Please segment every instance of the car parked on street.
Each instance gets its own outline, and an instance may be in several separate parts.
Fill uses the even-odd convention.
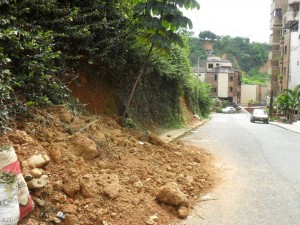
[[[267,124],[269,123],[269,117],[267,113],[264,109],[254,109],[252,113],[251,114],[250,118],[250,122],[254,123],[256,121],[260,121]]]
[[[227,107],[223,109],[222,108],[222,113],[229,113],[227,114],[232,113],[236,113],[236,109],[233,107]]]

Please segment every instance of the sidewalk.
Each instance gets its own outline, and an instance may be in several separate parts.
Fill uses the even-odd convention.
[[[159,136],[161,140],[168,143],[176,140],[180,138],[186,134],[187,133],[199,127],[211,119],[212,118],[207,118],[209,119],[202,119],[192,123],[182,128],[177,129],[168,131],[160,135]]]
[[[279,122],[272,121],[272,122],[270,121],[269,123],[276,126],[289,130],[293,132],[298,133],[300,134],[300,127],[299,122],[298,122],[292,124],[288,124]]]

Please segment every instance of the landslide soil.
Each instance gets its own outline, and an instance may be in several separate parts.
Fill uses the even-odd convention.
[[[212,157],[201,149],[191,146],[187,146],[179,141],[175,143],[165,143],[155,135],[137,130],[133,130],[119,126],[116,119],[104,116],[74,114],[62,107],[36,109],[33,113],[34,117],[26,122],[16,122],[16,129],[0,138],[1,145],[12,145],[18,156],[24,176],[29,174],[32,168],[28,167],[26,162],[32,155],[47,154],[51,160],[49,164],[43,168],[43,173],[49,176],[49,182],[45,187],[31,190],[31,196],[35,199],[40,199],[45,201],[44,207],[36,204],[32,212],[18,224],[38,225],[55,224],[49,221],[60,211],[66,213],[66,218],[61,224],[73,225],[77,224],[84,225],[99,225],[103,224],[120,225],[139,225],[146,224],[151,216],[157,216],[153,224],[169,224],[177,222],[177,208],[160,203],[155,197],[159,188],[170,182],[177,183],[181,191],[187,195],[192,209],[195,202],[200,200],[200,195],[209,191],[214,183],[214,169],[211,165]]]

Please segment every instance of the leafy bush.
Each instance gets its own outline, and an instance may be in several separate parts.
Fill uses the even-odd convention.
[[[216,112],[219,113],[223,112],[222,111],[222,108],[218,107],[217,109],[216,107]]]
[[[259,72],[259,70],[257,69],[251,69],[248,73],[244,74],[243,74],[242,78],[242,82],[245,84],[254,84],[261,85],[265,86],[267,83],[268,78],[268,74]]]
[[[185,96],[189,107],[193,112],[195,114],[197,114],[203,117],[207,117],[210,114],[212,105],[213,105],[213,101],[211,97],[210,96],[211,86],[208,84],[200,81],[194,76],[190,74],[189,78],[185,84],[184,89]]]

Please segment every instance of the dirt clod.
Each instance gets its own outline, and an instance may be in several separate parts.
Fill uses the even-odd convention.
[[[186,196],[183,192],[181,192],[176,183],[172,182],[170,183],[167,184],[167,185],[160,188],[159,191],[157,195],[157,199],[161,202],[171,206],[176,206],[187,205],[188,207],[189,203],[188,200]]]

